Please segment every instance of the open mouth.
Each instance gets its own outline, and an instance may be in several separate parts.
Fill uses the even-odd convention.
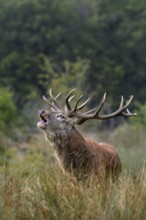
[[[48,115],[46,111],[44,110],[40,110],[39,112],[39,116],[42,122],[43,121],[45,123],[47,123],[48,117]]]
[[[40,119],[40,122],[37,123],[37,126],[42,129],[45,129],[48,121],[48,115],[46,111],[42,110],[40,110],[38,114]]]
[[[46,115],[39,114],[41,115],[39,115],[42,122],[43,121],[45,123],[47,123],[47,120]]]

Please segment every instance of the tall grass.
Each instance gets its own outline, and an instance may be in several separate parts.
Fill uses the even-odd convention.
[[[89,182],[77,182],[71,174],[64,174],[54,158],[53,152],[48,145],[40,135],[29,143],[23,143],[23,148],[27,148],[26,152],[23,156],[18,154],[13,157],[7,165],[3,164],[0,169],[0,219],[4,220],[74,220],[78,219],[85,220],[141,220],[146,219],[146,169],[144,165],[145,155],[145,135],[140,134],[143,139],[137,140],[131,137],[131,141],[132,147],[127,145],[130,141],[125,139],[125,133],[127,129],[130,138],[131,128],[129,127],[124,127],[110,134],[99,134],[99,139],[106,138],[108,142],[115,144],[119,142],[121,146],[118,150],[123,163],[123,171],[118,181],[114,182],[110,179],[106,180],[104,179],[100,180],[96,178]],[[139,148],[137,150],[137,144],[139,144]],[[144,132],[143,130],[139,132]]]
[[[109,180],[103,180],[101,184],[97,179],[89,183],[78,182],[69,175],[64,175],[59,169],[51,169],[48,167],[41,166],[39,167],[33,167],[28,176],[24,176],[25,170],[16,172],[12,174],[12,170],[9,170],[2,179],[0,183],[0,210],[1,214],[0,219],[6,219],[10,220],[17,219],[28,220],[26,219],[43,220],[54,219],[58,220],[62,219],[66,220],[71,219],[97,219],[102,220],[123,219],[132,220],[145,219],[146,215],[146,170],[142,169],[138,176],[133,176],[129,173],[123,173],[119,181],[114,183]]]

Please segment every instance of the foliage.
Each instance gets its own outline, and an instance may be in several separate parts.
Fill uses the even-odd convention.
[[[64,63],[60,66],[61,72],[55,72],[54,70],[54,76],[50,82],[50,88],[55,88],[55,91],[59,92],[62,91],[62,92],[67,94],[69,90],[73,89],[74,88],[78,88],[78,92],[79,92],[83,89],[81,88],[85,88],[84,91],[85,93],[86,88],[84,80],[86,74],[89,68],[89,64],[88,61],[84,60],[79,60],[74,63],[73,63],[69,61],[64,61]]]
[[[13,96],[12,92],[7,89],[3,88],[0,88],[0,128],[3,129],[10,129],[10,125],[11,127],[12,123],[15,123],[16,119],[16,107],[13,100]]]
[[[146,103],[142,104],[137,103],[137,111],[136,109],[137,113],[137,117],[133,118],[132,124],[134,124],[138,126],[139,125],[140,126],[144,125],[142,126],[146,126]]]
[[[14,91],[16,104],[22,107],[28,101],[45,93],[50,86],[61,85],[60,89],[67,90],[71,83],[67,81],[72,81],[71,86],[76,86],[75,79],[81,79],[81,85],[77,84],[79,90],[83,91],[86,84],[86,91],[92,94],[97,98],[107,91],[111,100],[114,100],[114,107],[119,101],[119,96],[123,94],[127,95],[134,94],[136,99],[142,104],[146,98],[145,87],[146,77],[145,73],[146,69],[145,65],[146,59],[146,48],[144,47],[146,39],[146,18],[145,20],[146,12],[145,1],[141,0],[137,3],[135,0],[131,0],[119,2],[115,0],[84,0],[80,1],[74,0],[69,1],[65,0],[61,1],[57,0],[23,0],[23,2],[18,0],[0,0],[0,23],[1,27],[0,32],[0,85],[4,86],[8,86]],[[79,62],[86,65],[90,64],[88,70],[83,75],[81,71],[74,73]],[[70,68],[67,77],[65,68],[68,64],[73,66],[74,72]],[[55,69],[55,73],[51,72],[52,64]],[[70,79],[75,75],[74,80]],[[48,64],[45,63],[48,59]]]
[[[17,119],[17,114],[16,107],[13,100],[13,95],[11,91],[5,88],[0,88],[0,165],[5,164],[8,162],[8,161],[13,155],[12,151],[10,145],[11,147],[12,141],[11,143],[11,138],[7,137],[11,134],[12,137],[13,129],[16,125]]]

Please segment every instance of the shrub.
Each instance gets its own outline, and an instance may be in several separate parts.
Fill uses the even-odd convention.
[[[142,104],[138,103],[137,106],[136,114],[137,112],[137,117],[133,117],[133,120],[131,120],[132,124],[137,125],[146,125],[146,113],[145,115],[146,109],[146,103]]]
[[[1,130],[6,129],[6,126],[9,130],[9,128],[16,119],[16,107],[13,100],[13,95],[11,91],[5,88],[0,88],[0,128]]]

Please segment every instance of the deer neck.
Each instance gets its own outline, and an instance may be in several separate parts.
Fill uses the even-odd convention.
[[[47,138],[50,142],[52,146],[53,144],[53,146],[59,155],[61,155],[68,151],[70,152],[75,150],[75,148],[78,149],[79,145],[84,144],[85,144],[85,140],[84,139],[81,135],[76,129],[75,127],[74,127],[69,130],[58,131],[54,133],[52,132],[51,134],[50,131],[48,136],[45,132],[46,139]]]

